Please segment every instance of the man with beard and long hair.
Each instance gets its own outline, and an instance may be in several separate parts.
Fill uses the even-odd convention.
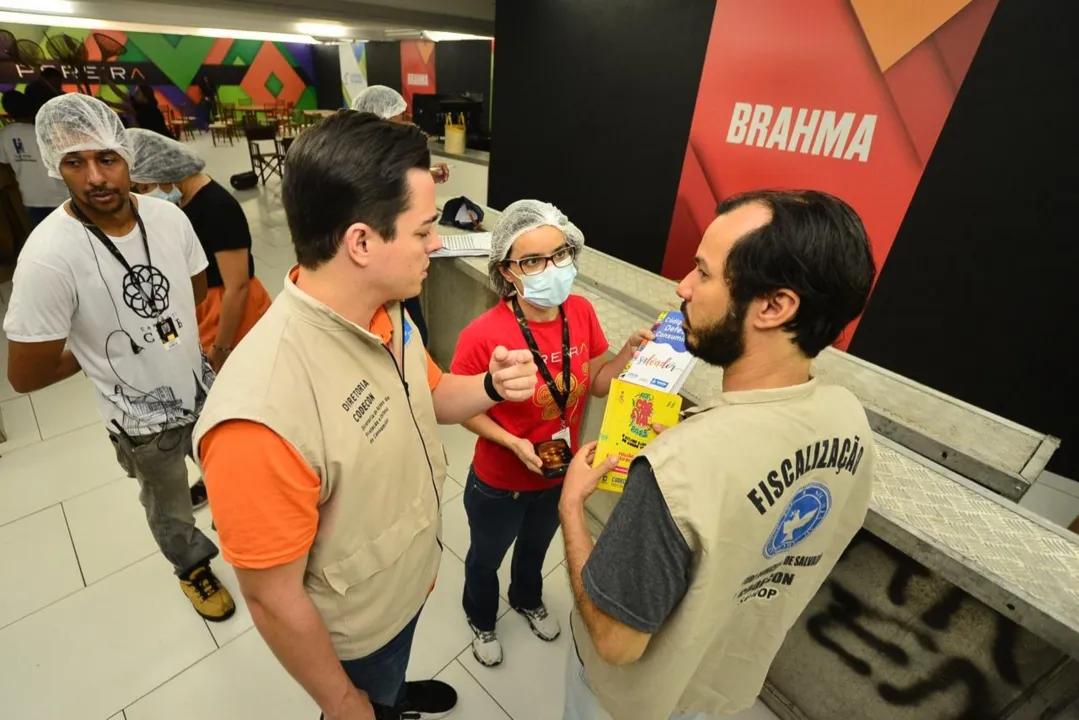
[[[29,394],[84,371],[97,390],[97,404],[122,469],[140,483],[140,496],[152,534],[196,611],[208,621],[223,621],[235,613],[234,601],[209,568],[218,547],[195,526],[185,458],[192,455],[192,430],[214,375],[200,347],[195,307],[205,296],[207,258],[185,214],[171,203],[149,197],[132,198],[129,166],[135,161],[131,141],[114,112],[104,102],[85,95],[68,94],[48,101],[37,114],[36,133],[42,162],[51,177],[64,181],[71,198],[36,226],[19,257],[4,329],[9,342],[8,378],[15,391]]]
[[[594,546],[585,522],[584,503],[613,464],[604,458],[595,469],[595,444],[582,448],[565,479],[560,511],[575,605],[571,623],[575,644],[567,668],[566,720],[660,720],[667,717],[700,718],[732,714],[753,704],[785,635],[811,599],[861,525],[868,507],[875,454],[871,430],[858,399],[845,388],[821,384],[811,376],[811,363],[864,308],[876,270],[861,219],[844,201],[820,192],[757,191],[725,200],[699,246],[694,269],[679,285],[688,349],[702,361],[724,368],[723,393],[662,434],[632,464],[624,494]]]

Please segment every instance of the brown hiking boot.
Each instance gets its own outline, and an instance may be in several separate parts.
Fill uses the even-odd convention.
[[[220,622],[228,619],[235,613],[235,604],[231,595],[221,584],[207,564],[196,568],[185,578],[180,579],[181,586],[197,613],[206,620],[213,622]]]

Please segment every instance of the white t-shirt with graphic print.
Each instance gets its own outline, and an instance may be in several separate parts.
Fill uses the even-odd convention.
[[[139,196],[138,209],[146,228],[150,257],[149,266],[138,226],[125,237],[110,238],[132,269],[132,276],[102,242],[63,209],[53,213],[33,231],[18,259],[4,330],[10,340],[27,343],[64,340],[98,391],[98,409],[110,431],[116,432],[116,422],[130,435],[146,435],[189,424],[196,418],[214,375],[201,351],[191,278],[206,269],[208,261],[185,213],[169,202]]]

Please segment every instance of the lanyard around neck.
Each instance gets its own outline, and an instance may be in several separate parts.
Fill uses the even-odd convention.
[[[103,231],[81,211],[76,202],[72,199],[71,206],[74,215],[84,226],[110,253],[124,268],[130,274],[134,272],[133,268],[108,235]],[[132,206],[132,211],[139,229],[147,260],[146,265],[152,265],[146,230],[142,218]]]
[[[569,323],[563,307],[559,308],[562,324],[562,372],[563,386],[560,390],[544,360],[516,296],[512,300],[513,310],[525,340],[533,356],[538,369],[562,415],[563,424],[567,422],[568,417],[567,412],[571,380],[570,343]]]

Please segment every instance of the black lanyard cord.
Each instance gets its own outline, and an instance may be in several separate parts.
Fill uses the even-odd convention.
[[[570,341],[569,322],[563,307],[559,306],[559,310],[562,322],[562,372],[563,386],[560,391],[544,360],[516,296],[512,300],[513,310],[525,340],[533,356],[538,369],[562,415],[563,425],[568,423],[568,403],[571,392],[571,382]]]
[[[72,200],[71,205],[74,215],[86,228],[110,253],[125,269],[129,274],[134,273],[133,268],[114,243],[95,223],[85,216],[74,200]],[[146,230],[142,218],[132,204],[132,211],[139,229],[144,249],[147,258],[146,265],[152,265]]]
[[[125,294],[128,281],[135,288],[145,303],[145,311],[137,314],[149,318],[160,314],[159,304],[144,286],[144,280],[148,280],[153,284],[155,275],[161,274],[153,268],[145,224],[132,203],[132,211],[138,227],[146,256],[146,273],[139,275],[108,235],[101,230],[93,221],[86,217],[73,199],[71,205],[73,213],[88,233],[94,236],[124,268],[128,278],[125,282]]]

